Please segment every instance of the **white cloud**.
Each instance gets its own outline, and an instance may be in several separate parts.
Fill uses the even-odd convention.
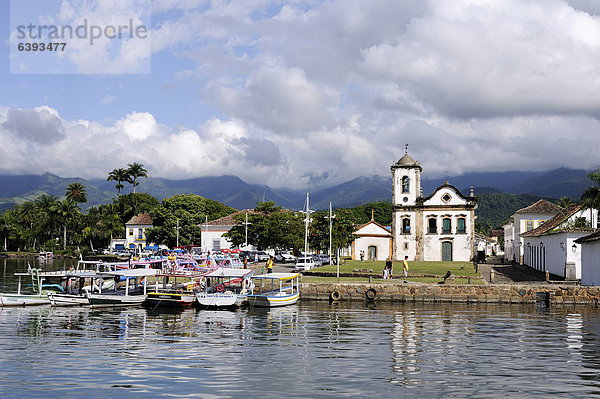
[[[474,171],[541,170],[559,167],[596,168],[600,144],[595,135],[600,127],[600,20],[595,2],[582,0],[532,2],[523,0],[488,1],[420,0],[351,0],[270,2],[254,1],[230,1],[156,0],[153,5],[158,20],[153,35],[152,51],[162,72],[156,76],[162,87],[189,86],[197,88],[198,103],[212,115],[196,121],[194,104],[168,104],[163,98],[142,103],[154,112],[135,112],[143,106],[119,91],[119,104],[125,107],[115,121],[65,120],[49,107],[30,110],[0,109],[1,150],[5,171],[49,171],[62,175],[104,176],[110,170],[135,161],[143,163],[153,175],[173,178],[233,174],[251,182],[300,188],[320,179],[320,184],[333,184],[362,175],[386,175],[392,162],[401,157],[408,142],[411,155],[423,164],[425,178]],[[159,123],[172,115],[184,115],[188,108],[193,120],[169,125]],[[22,161],[33,145],[40,149],[35,160]],[[121,56],[124,65],[132,65],[141,57],[131,48],[131,60]],[[108,94],[102,102],[114,100]]]

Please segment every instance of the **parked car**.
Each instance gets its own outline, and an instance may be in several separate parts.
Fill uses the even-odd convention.
[[[321,260],[319,256],[320,255],[312,255],[313,262],[315,265],[315,267],[319,267],[322,266]]]
[[[321,265],[327,265],[331,264],[331,260],[327,254],[318,254],[320,255],[316,255],[320,260]]]
[[[265,253],[267,252],[261,251],[257,251],[258,261],[261,262],[265,262],[269,259],[269,255]]]
[[[280,263],[295,263],[296,261],[296,257],[288,251],[281,251],[279,250],[275,252],[275,262]]]
[[[309,270],[316,267],[315,263],[314,262],[314,258],[311,256],[302,256],[297,258],[295,266],[295,271],[304,271]]]

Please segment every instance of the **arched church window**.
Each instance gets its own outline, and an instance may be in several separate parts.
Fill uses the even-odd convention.
[[[442,233],[446,234],[450,234],[451,232],[451,219],[449,218],[444,218],[443,220]]]
[[[405,218],[403,219],[402,220],[402,233],[405,234],[410,234],[410,220],[409,218]]]
[[[410,185],[410,180],[408,176],[404,176],[402,179],[402,193],[409,193]]]
[[[428,233],[431,234],[437,234],[437,219],[435,218],[429,218],[428,221]]]

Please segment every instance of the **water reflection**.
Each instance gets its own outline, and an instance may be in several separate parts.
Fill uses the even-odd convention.
[[[245,398],[249,396],[274,397],[398,397],[411,396],[426,397],[539,396],[582,397],[600,393],[600,317],[596,309],[537,309],[529,306],[377,304],[369,306],[308,302],[275,310],[258,308],[234,311],[151,311],[143,308],[107,309],[34,307],[0,309],[0,397],[45,397],[50,390],[53,396],[94,398],[117,395],[123,397],[218,397]]]

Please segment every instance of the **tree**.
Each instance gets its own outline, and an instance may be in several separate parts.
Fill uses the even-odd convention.
[[[129,175],[131,178],[131,182],[133,186],[133,193],[136,193],[135,188],[140,184],[136,181],[140,177],[144,177],[148,178],[147,170],[143,168],[143,164],[134,163],[130,164],[128,164],[128,171]]]
[[[201,239],[201,230],[199,226],[204,223],[206,219],[211,220],[223,217],[235,212],[235,209],[227,206],[217,201],[210,200],[194,194],[182,194],[163,199],[162,204],[154,209],[150,214],[152,218],[154,227],[145,233],[149,241],[167,245],[173,248],[177,243],[177,226],[179,226],[179,245],[188,245],[200,243]]]
[[[112,201],[116,207],[119,217],[123,224],[127,223],[132,217],[140,213],[150,213],[160,206],[160,201],[156,198],[146,193],[131,193],[122,195],[116,200]]]
[[[600,210],[600,170],[598,170],[588,174],[588,176],[593,182],[592,186],[587,188],[582,195],[581,201],[587,208],[591,208],[595,209]]]
[[[3,245],[4,251],[8,251],[8,237],[11,231],[15,229],[16,220],[15,215],[13,210],[7,210],[0,215],[0,227],[2,230],[4,240]]]
[[[566,209],[573,205],[574,205],[574,203],[569,197],[565,196],[564,196],[562,197],[561,197],[559,202],[558,204],[561,208]]]
[[[85,186],[82,183],[76,182],[69,184],[66,190],[66,199],[72,200],[76,203],[87,203],[87,195]]]
[[[118,168],[110,172],[108,176],[107,181],[116,181],[117,183],[114,187],[118,189],[118,196],[120,196],[120,192],[122,188],[124,188],[123,182],[127,182],[132,183],[130,174],[128,170],[123,168]]]
[[[54,207],[54,213],[61,224],[63,228],[63,249],[66,250],[67,236],[67,227],[68,223],[78,215],[80,211],[79,207],[76,202],[69,199],[65,199],[64,201],[59,201]]]
[[[253,213],[248,215],[248,222],[251,223],[248,227],[248,244],[254,245],[261,249],[273,248],[284,249],[293,249],[297,251],[303,248],[304,236],[304,231],[303,218],[301,214],[283,209],[277,206],[275,202],[271,201],[258,203]],[[229,239],[234,246],[241,246],[245,241],[245,213],[240,213],[236,218],[238,224],[233,227],[230,231],[223,235]]]
[[[54,234],[55,228],[57,223],[55,215],[55,210],[59,202],[58,198],[52,195],[43,194],[35,200],[35,204],[40,213],[39,224],[40,230],[44,233],[45,237],[42,238],[50,237],[54,238]]]

